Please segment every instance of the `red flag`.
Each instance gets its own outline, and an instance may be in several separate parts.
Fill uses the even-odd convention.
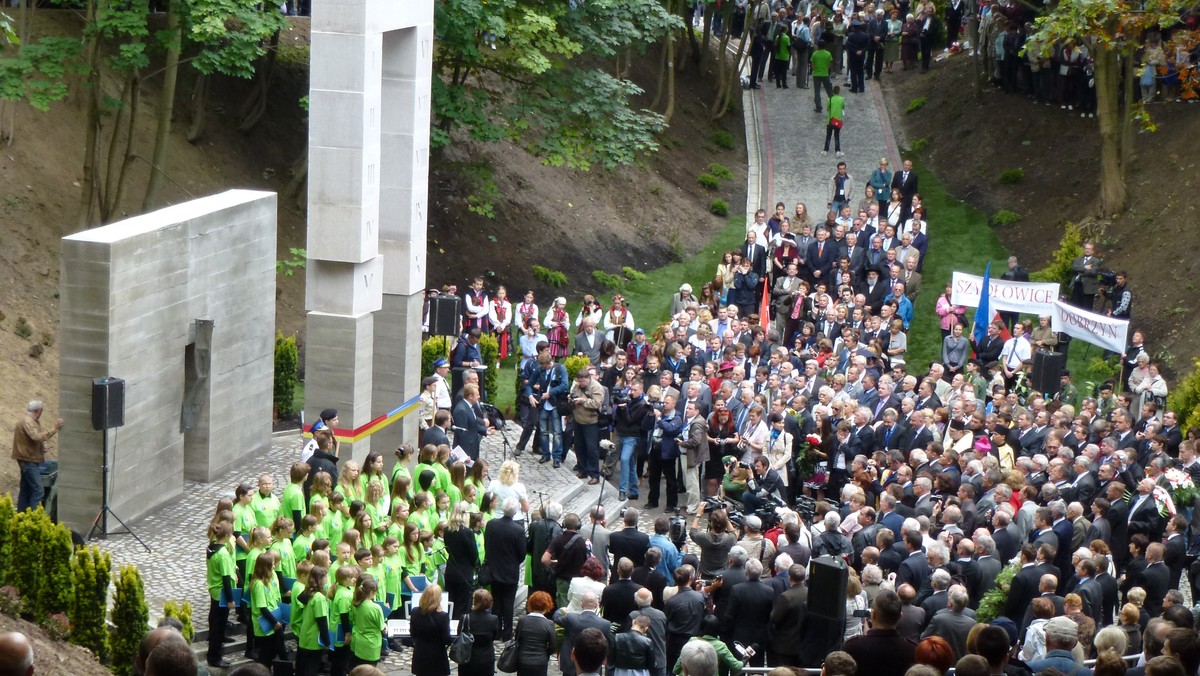
[[[769,311],[769,281],[764,286],[762,297],[760,301],[759,307],[760,325],[764,330],[768,329],[770,320]]]
[[[1000,323],[1000,329],[998,335],[1002,340],[1006,341],[1012,337],[1012,333],[1003,322],[998,311],[993,313],[992,323]]]

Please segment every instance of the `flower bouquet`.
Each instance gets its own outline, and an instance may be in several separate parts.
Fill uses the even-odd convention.
[[[1164,473],[1170,487],[1169,492],[1175,506],[1180,509],[1190,510],[1199,492],[1189,473],[1179,468],[1171,468]]]
[[[797,477],[812,488],[819,488],[824,486],[828,479],[825,469],[823,460],[816,452],[822,441],[820,436],[815,434],[808,434],[804,438],[793,461]]]

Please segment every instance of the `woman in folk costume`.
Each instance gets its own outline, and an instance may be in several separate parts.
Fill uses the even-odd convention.
[[[602,306],[597,302],[592,294],[585,294],[583,300],[583,304],[575,319],[575,326],[582,329],[585,319],[591,319],[594,326],[598,327],[601,325],[604,313]]]
[[[569,355],[570,336],[569,332],[571,325],[570,318],[565,309],[566,301],[564,297],[557,297],[554,301],[554,305],[549,309],[542,324],[546,330],[550,345],[549,346],[551,356],[555,358],[561,358]]]
[[[478,328],[485,333],[490,332],[490,325],[488,321],[488,315],[490,304],[487,294],[483,291],[484,281],[482,277],[476,277],[473,281],[471,288],[467,291],[464,297],[464,323],[463,332],[465,333],[473,328]]]
[[[522,331],[528,326],[528,321],[532,318],[539,318],[539,310],[538,306],[534,301],[534,292],[531,290],[527,290],[524,295],[523,301],[516,306],[515,311],[518,321],[517,328],[518,332]]]
[[[507,292],[505,286],[499,286],[491,301],[488,314],[488,318],[493,330],[496,334],[499,346],[499,359],[503,360],[509,356],[511,349],[511,334],[510,329],[512,325],[513,314],[511,302],[507,298]]]
[[[612,304],[605,314],[603,323],[607,339],[619,346],[627,345],[633,339],[634,321],[624,298],[618,294],[614,294]]]

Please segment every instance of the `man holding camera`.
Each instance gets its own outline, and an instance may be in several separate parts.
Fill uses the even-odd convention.
[[[752,463],[753,478],[748,488],[743,494],[742,499],[747,515],[765,504],[772,497],[778,498],[782,495],[785,488],[782,479],[776,470],[770,468],[769,460],[764,456],[760,456]]]
[[[579,459],[578,478],[587,480],[588,485],[596,485],[600,483],[599,460],[599,414],[605,398],[603,387],[596,381],[590,369],[584,367],[576,375],[576,380],[569,395],[573,410],[575,429],[574,447]]]

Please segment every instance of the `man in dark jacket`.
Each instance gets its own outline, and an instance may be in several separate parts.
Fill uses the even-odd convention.
[[[864,75],[867,53],[871,45],[871,40],[863,23],[857,19],[852,22],[846,37],[844,46],[848,61],[850,71],[851,93],[861,93],[865,91]]]
[[[611,532],[609,538],[609,551],[614,560],[618,561],[622,558],[627,558],[632,562],[640,562],[644,560],[645,554],[649,547],[649,536],[645,533],[639,531],[637,527],[639,512],[636,508],[630,507],[625,510],[622,518],[624,527],[620,530]],[[611,582],[617,579],[615,566],[612,568]]]
[[[635,597],[638,590],[643,589],[641,585],[633,582],[631,578],[634,568],[633,562],[627,558],[620,558],[617,563],[616,567],[618,579],[606,587],[602,593],[600,600],[604,618],[615,624],[622,625],[628,621],[630,613],[637,609]]]
[[[559,520],[562,515],[562,506],[557,501],[542,505],[540,517],[531,523],[527,535],[527,553],[531,556],[532,574],[531,594],[536,591],[544,591],[553,597],[556,593],[554,571],[542,564],[541,555],[562,532]]]
[[[484,542],[487,555],[487,564],[492,577],[492,590],[494,599],[493,612],[500,620],[501,641],[507,641],[513,637],[513,608],[519,581],[520,565],[524,561],[526,550],[525,532],[523,527],[512,518],[520,511],[520,503],[514,498],[508,498],[503,505],[503,517],[489,521],[484,531]]]
[[[578,613],[568,613],[566,607],[561,607],[555,612],[553,620],[565,629],[559,658],[560,670],[564,676],[576,676],[576,669],[571,657],[575,642],[581,633],[586,629],[593,628],[599,630],[611,645],[612,635],[611,624],[598,614],[599,602],[594,593],[588,592],[583,595],[581,602],[582,611]]]
[[[899,635],[895,627],[900,618],[902,604],[895,592],[884,590],[877,595],[872,608],[872,627],[866,634],[852,638],[844,644],[843,649],[855,659],[859,673],[875,676],[902,676],[915,662],[915,645]]]
[[[819,640],[815,646],[813,639],[819,632],[807,631],[807,621],[810,617],[807,610],[807,588],[804,583],[806,575],[806,568],[798,564],[793,564],[788,570],[788,580],[792,586],[775,599],[770,616],[772,630],[771,635],[770,650],[772,666],[802,666],[818,662],[826,647]]]
[[[649,408],[643,395],[643,382],[635,377],[625,391],[612,394],[615,404],[614,427],[617,437],[614,444],[618,452],[609,452],[605,460],[605,476],[611,476],[620,464],[619,487],[619,500],[638,499],[638,479],[636,472],[635,460],[638,454],[638,447],[645,437],[643,425]]]
[[[725,631],[730,640],[747,645],[763,642],[768,635],[769,620],[774,604],[774,591],[760,579],[763,571],[763,563],[757,559],[750,559],[745,565],[746,582],[735,586],[730,592],[728,601],[725,605],[723,616]],[[750,660],[750,665],[760,667],[764,664],[765,651],[759,650]]]

